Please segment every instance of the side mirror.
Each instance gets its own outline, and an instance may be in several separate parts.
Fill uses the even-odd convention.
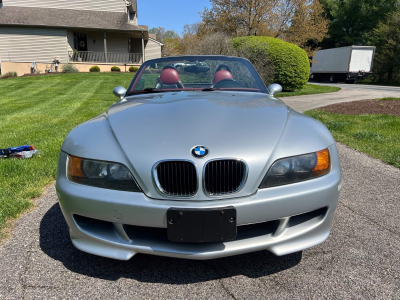
[[[115,88],[114,87],[113,94],[116,96],[121,100],[123,100],[127,91],[124,87],[120,86],[119,86]]]
[[[279,84],[273,83],[275,84],[272,84],[268,87],[269,93],[271,96],[274,96],[279,93],[282,92],[282,86]]]

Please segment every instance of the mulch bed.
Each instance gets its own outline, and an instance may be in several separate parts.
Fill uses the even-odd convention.
[[[384,100],[380,101],[374,100],[362,100],[360,101],[348,102],[335,104],[320,108],[317,110],[333,113],[350,115],[373,114],[380,114],[393,115],[400,116],[400,100]]]

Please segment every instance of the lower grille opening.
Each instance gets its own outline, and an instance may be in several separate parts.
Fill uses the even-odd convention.
[[[251,238],[261,236],[268,235],[272,235],[277,229],[279,225],[279,220],[265,222],[256,224],[242,225],[237,227],[237,236],[235,240],[239,240]],[[130,225],[124,225],[124,228],[129,238],[133,240],[143,238],[148,238],[160,240],[169,241],[167,234],[167,228],[157,228],[145,227]]]
[[[82,216],[78,215],[73,215],[74,219],[78,226],[85,230],[89,230],[93,228],[97,228],[108,229],[113,230],[113,224],[110,222],[99,220]]]
[[[115,240],[115,236],[116,234],[114,226],[112,222],[104,221],[86,217],[78,215],[74,215],[73,217],[79,227],[91,234],[110,240]],[[144,226],[126,225],[123,226],[125,232],[132,241],[149,240],[169,242],[167,232],[167,228],[143,227]],[[239,240],[266,235],[271,235],[275,232],[279,225],[279,220],[276,220],[254,224],[237,226],[237,236],[235,240]]]
[[[329,208],[325,207],[323,208],[306,213],[291,217],[289,220],[287,227],[293,227],[306,222],[314,219],[318,219],[322,220],[325,216],[328,209]]]
[[[73,217],[77,225],[84,231],[94,236],[104,239],[114,241],[117,237],[113,223],[86,217],[78,215],[73,215]]]
[[[253,224],[243,225],[237,227],[237,236],[236,240],[238,240],[250,238],[267,235],[272,235],[277,229],[281,221],[277,220],[273,220],[275,221],[271,221]]]
[[[132,240],[143,238],[148,238],[168,241],[167,230],[167,228],[145,227],[141,226],[127,225],[123,225],[124,229],[129,238]]]
[[[188,197],[195,195],[197,191],[197,175],[195,167],[192,162],[184,161],[164,161],[155,166],[155,170],[153,171],[153,175],[157,185],[158,189],[164,194],[169,196]]]
[[[118,234],[116,231],[112,222],[104,221],[77,215],[72,215],[77,225],[83,230],[95,236],[108,240],[115,241]],[[162,241],[169,242],[167,232],[167,228],[159,228],[128,225],[124,224],[123,227],[125,232],[132,241],[138,242],[143,241],[144,245],[150,241]],[[264,222],[237,226],[237,236],[234,241],[263,236],[273,235],[279,227],[280,220],[275,220]],[[288,229],[292,227],[306,223],[310,225],[323,219],[328,211],[328,207],[325,207],[320,209],[299,215],[290,218],[287,227]]]

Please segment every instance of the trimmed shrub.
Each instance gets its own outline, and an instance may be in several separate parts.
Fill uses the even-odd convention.
[[[233,41],[234,47],[238,50],[245,48],[253,52],[253,51],[259,55],[261,49],[265,50],[263,52],[274,69],[274,82],[281,84],[284,90],[293,91],[301,89],[308,81],[310,68],[307,53],[296,45],[271,37],[261,37],[251,36],[249,37],[244,37],[234,38]]]
[[[92,72],[100,72],[100,68],[97,66],[92,66],[89,71]]]
[[[119,67],[115,66],[114,65],[111,69],[112,72],[120,72],[121,71]]]
[[[73,64],[69,63],[68,64],[64,64],[62,67],[62,73],[79,73],[79,71]]]
[[[242,44],[240,48],[235,48],[231,36],[219,32],[204,35],[198,42],[190,44],[183,54],[190,55],[219,55],[236,56],[246,58],[251,62],[266,85],[273,83],[274,77],[274,69],[272,65],[269,61],[266,55],[264,55],[265,51],[264,47],[252,48],[246,44]],[[247,72],[240,72],[238,68],[235,73],[235,77],[240,77],[240,81],[244,83],[247,81],[247,85],[251,86],[250,79]]]
[[[4,79],[16,77],[18,76],[16,72],[8,72],[6,73],[0,77],[0,79]]]
[[[131,66],[129,69],[129,72],[137,72],[138,71],[138,67]]]

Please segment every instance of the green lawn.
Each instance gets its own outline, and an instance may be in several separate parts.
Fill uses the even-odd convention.
[[[128,86],[134,74],[124,73],[83,73],[79,74],[67,74],[16,78],[0,80],[0,148],[4,148],[28,144],[33,145],[42,152],[41,156],[26,160],[8,159],[0,159],[0,230],[4,227],[7,219],[15,218],[32,205],[30,199],[40,196],[44,186],[55,180],[58,157],[61,145],[68,132],[77,125],[102,113],[117,99],[112,93],[112,89],[117,85]],[[320,92],[328,92],[336,90],[336,88],[307,85],[303,90],[295,93],[283,93],[278,96],[296,95]]]
[[[26,160],[10,159],[0,159],[0,229],[4,226],[7,219],[16,217],[32,205],[30,199],[40,195],[44,186],[55,180],[58,157],[61,145],[68,132],[77,125],[102,113],[117,99],[111,92],[114,87],[120,85],[127,87],[134,74],[124,73],[102,73],[100,74],[70,74],[27,77],[0,80],[0,148],[29,144],[33,145],[42,152],[41,156]]]
[[[383,101],[387,101],[396,100],[400,100],[400,98],[394,97],[387,97],[383,98],[376,99],[374,100]]]
[[[364,115],[349,115],[329,113],[316,110],[312,110],[305,113],[308,115],[319,120],[326,125],[333,135],[336,140],[345,144],[353,148],[385,162],[400,168],[400,117],[391,115],[366,114]]]
[[[372,85],[389,86],[400,86],[400,82],[373,82],[366,80],[362,80],[355,82],[358,84]]]
[[[340,88],[331,86],[324,86],[318,85],[306,84],[306,86],[300,90],[295,92],[283,92],[276,95],[279,98],[283,97],[296,96],[307,95],[325,93],[336,92],[340,90]]]

